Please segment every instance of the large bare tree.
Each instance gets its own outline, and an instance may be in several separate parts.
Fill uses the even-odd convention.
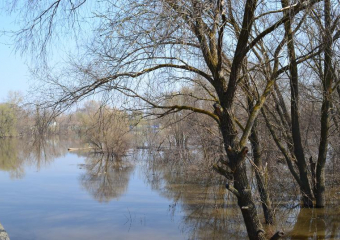
[[[339,83],[336,79],[335,66],[333,56],[337,48],[336,44],[340,33],[336,23],[339,21],[339,12],[330,1],[326,1],[314,8],[308,15],[308,19],[305,24],[301,25],[293,19],[289,20],[284,24],[285,34],[285,38],[287,42],[287,54],[289,58],[289,67],[286,77],[289,81],[289,97],[285,97],[286,91],[276,83],[275,90],[272,94],[274,104],[263,109],[263,113],[276,144],[284,156],[291,172],[300,187],[304,206],[309,207],[313,207],[313,200],[316,200],[316,207],[325,207],[325,167],[327,156],[330,133],[330,123],[332,100],[332,92]],[[301,96],[308,97],[308,101],[314,102],[320,106],[320,114],[313,114],[313,109],[310,109],[310,113],[319,123],[321,128],[314,126],[317,136],[320,136],[320,140],[315,143],[314,150],[309,150],[309,156],[307,156],[309,138],[314,138],[309,133],[308,129],[311,124],[311,120],[306,121],[305,116],[301,116],[302,110],[308,108],[307,103],[301,104]],[[303,66],[299,66],[300,63],[298,55],[304,52],[311,53]],[[313,89],[314,93],[309,96],[301,91],[301,86],[305,89]],[[281,1],[283,7],[291,6],[289,1]],[[272,121],[269,120],[271,114],[272,116]],[[310,159],[309,167],[307,159]],[[304,30],[298,31],[299,27]],[[280,129],[278,132],[273,128]],[[318,160],[314,163],[313,158]],[[321,86],[316,88],[315,85]],[[276,111],[276,115],[272,114]]]
[[[213,0],[209,1],[197,0],[149,0],[101,1],[96,4],[85,1],[55,1],[15,1],[14,6],[23,10],[22,17],[26,20],[17,34],[17,46],[21,49],[29,49],[39,54],[44,54],[50,45],[56,44],[54,36],[58,35],[62,39],[68,38],[69,30],[82,30],[93,33],[85,46],[79,48],[79,57],[70,62],[69,69],[65,69],[57,75],[51,74],[49,70],[42,73],[41,80],[49,88],[43,91],[46,104],[61,108],[65,108],[86,97],[98,93],[108,93],[117,92],[135,101],[146,112],[152,113],[156,108],[161,116],[182,111],[193,112],[207,115],[214,124],[218,124],[223,140],[227,158],[215,165],[215,170],[227,178],[227,187],[237,199],[250,239],[266,239],[267,237],[258,216],[249,181],[245,162],[248,151],[247,143],[258,115],[280,75],[293,68],[297,64],[305,60],[317,50],[295,57],[290,54],[282,54],[282,50],[286,44],[290,50],[290,20],[297,18],[303,25],[304,17],[320,1],[312,0],[281,4],[257,0],[235,1]],[[184,93],[196,101],[179,104],[163,104],[180,93],[181,86],[199,86],[209,97],[203,99],[194,92]],[[239,106],[238,102],[246,99],[245,92],[250,95],[254,90],[256,93],[246,118],[238,119]],[[202,102],[211,102],[211,109],[203,108]],[[266,68],[270,74],[257,74]],[[91,23],[82,28],[78,28],[85,22]],[[240,85],[249,85],[244,87],[245,91],[240,89]],[[252,81],[243,81],[248,76]],[[281,233],[272,238],[279,238]]]

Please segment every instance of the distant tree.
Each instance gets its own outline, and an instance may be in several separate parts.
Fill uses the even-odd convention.
[[[124,154],[128,148],[130,143],[129,124],[129,119],[127,114],[123,111],[117,109],[111,108],[108,106],[95,101],[90,101],[85,103],[83,109],[76,114],[79,120],[81,132],[84,134],[85,140],[90,145],[98,152],[102,152],[111,155],[120,156]]]
[[[15,136],[17,132],[16,131],[16,125],[17,119],[15,115],[15,112],[13,108],[11,108],[11,105],[7,103],[3,103],[1,104],[0,105],[0,137],[4,137]]]

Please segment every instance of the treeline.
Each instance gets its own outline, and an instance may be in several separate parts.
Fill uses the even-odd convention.
[[[126,152],[128,148],[139,148],[156,149],[173,148],[188,149],[194,147],[202,147],[206,155],[213,152],[217,149],[222,152],[222,142],[217,125],[211,125],[208,118],[203,115],[193,114],[190,112],[179,112],[160,117],[163,113],[156,110],[150,115],[149,111],[137,110],[133,111],[129,110],[120,110],[106,103],[94,100],[86,101],[77,108],[70,111],[57,114],[50,109],[41,107],[39,104],[23,104],[27,101],[18,95],[16,99],[10,99],[0,103],[1,118],[0,116],[0,138],[17,137],[34,137],[41,138],[50,137],[54,135],[67,136],[79,136],[89,147],[101,152],[106,152],[112,154],[122,154]],[[167,100],[170,105],[176,101],[188,102],[193,100],[185,96],[178,96]],[[187,92],[196,90],[187,87],[182,90]],[[206,104],[205,108],[211,108],[210,104]]]
[[[44,137],[54,135],[66,135],[70,134],[87,135],[94,136],[90,140],[99,145],[101,144],[96,140],[97,136],[96,134],[100,132],[104,134],[109,134],[111,129],[114,128],[116,135],[123,135],[123,132],[116,132],[120,129],[123,131],[129,131],[130,120],[128,113],[93,100],[85,102],[82,107],[80,107],[72,111],[61,113],[55,113],[50,109],[42,107],[38,104],[25,104],[23,99],[21,98],[18,100],[11,100],[0,102],[0,138],[13,137],[22,137],[37,136]],[[105,135],[101,136],[105,138]]]

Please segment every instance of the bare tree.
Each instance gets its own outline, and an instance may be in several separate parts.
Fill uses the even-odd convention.
[[[274,104],[263,109],[263,114],[267,122],[267,124],[278,147],[281,151],[294,178],[299,185],[301,190],[304,206],[309,207],[313,207],[313,201],[316,196],[316,207],[324,207],[325,203],[324,195],[325,183],[325,175],[324,170],[327,157],[332,91],[337,84],[334,80],[335,74],[332,62],[332,56],[334,49],[333,41],[336,41],[339,37],[339,31],[337,31],[335,26],[339,17],[334,17],[333,23],[330,16],[332,4],[325,1],[324,6],[316,7],[308,14],[312,20],[303,25],[304,31],[299,34],[297,30],[302,26],[298,23],[294,23],[293,19],[285,23],[285,36],[287,43],[287,53],[289,57],[289,70],[287,76],[289,80],[290,92],[290,97],[283,96],[288,92],[275,83],[275,90],[272,95]],[[316,73],[316,77],[312,73],[307,76],[321,80],[321,94],[312,92],[310,101],[321,98],[322,105],[320,110],[321,114],[317,115],[313,114],[313,118],[319,117],[321,128],[316,132],[317,136],[321,136],[320,141],[314,145],[315,150],[310,151],[310,172],[309,169],[306,154],[308,146],[306,143],[310,142],[309,138],[313,139],[316,136],[311,136],[308,131],[311,120],[303,120],[304,116],[301,116],[302,109],[307,108],[307,104],[301,105],[301,85],[308,89],[308,85],[314,86],[315,82],[302,76],[311,71]],[[296,55],[307,50],[310,53],[315,52],[309,56],[312,63],[308,60],[303,67],[299,68],[299,61]],[[282,1],[282,6],[286,7],[290,5],[290,1]],[[318,155],[317,163],[312,162],[313,154]],[[317,30],[310,27],[310,23],[316,23]],[[320,20],[323,15],[324,21]],[[278,115],[273,115],[274,111]],[[280,129],[281,133],[275,129]],[[305,93],[304,96],[309,97]],[[306,133],[302,132],[306,129]],[[339,16],[334,13],[334,16]]]
[[[301,1],[280,6],[276,4],[253,0],[241,1],[226,1],[222,0],[206,1],[195,0],[185,1],[161,0],[144,0],[138,1],[101,1],[99,7],[93,12],[94,38],[84,49],[80,59],[74,60],[69,71],[65,70],[57,76],[47,71],[42,75],[43,83],[47,83],[48,91],[44,91],[47,105],[66,108],[92,94],[103,92],[110,94],[114,91],[137,101],[144,112],[153,113],[155,109],[161,110],[163,116],[181,111],[204,114],[218,125],[222,136],[227,157],[215,165],[215,170],[227,178],[227,188],[236,196],[250,239],[267,239],[258,216],[249,182],[245,161],[248,151],[247,142],[257,117],[263,105],[269,96],[279,76],[287,70],[296,67],[295,63],[304,62],[314,51],[299,57],[291,56],[292,51],[287,55],[281,56],[281,51],[285,43],[290,50],[290,20],[302,16],[317,4],[318,0]],[[28,22],[17,35],[18,47],[22,47],[29,43],[30,48],[44,52],[48,43],[56,33],[63,33],[64,27],[73,27],[82,22],[76,20],[81,14],[81,6],[86,7],[87,1],[64,1],[58,0],[47,4],[30,1],[22,9],[28,13]],[[250,87],[258,92],[254,104],[246,118],[241,121],[237,119],[239,108],[237,98],[246,98],[239,88],[245,75],[253,75],[263,67],[273,69],[270,75],[255,80]],[[186,95],[197,100],[192,104],[164,104],[169,92],[174,93],[180,91],[180,86],[193,83],[199,84],[200,88],[206,91],[210,99],[201,99],[193,92]],[[201,107],[201,101],[210,101],[214,107],[208,110]],[[271,50],[272,54],[262,58],[260,48]],[[59,25],[58,19],[68,20],[68,24]],[[198,74],[204,81],[196,82]],[[242,72],[242,66],[246,66],[247,71]],[[287,34],[282,34],[283,28]],[[286,65],[287,57],[290,63]],[[274,237],[280,238],[280,233]]]
[[[86,143],[90,145],[97,153],[103,153],[114,156],[119,157],[125,154],[129,147],[130,141],[128,116],[126,112],[110,107],[107,105],[94,101],[89,101],[84,104],[84,108],[76,113],[77,117],[80,121],[79,128],[85,139]]]

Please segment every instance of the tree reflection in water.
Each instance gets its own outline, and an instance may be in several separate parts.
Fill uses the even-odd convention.
[[[182,215],[181,226],[182,231],[186,233],[189,239],[246,239],[247,237],[244,225],[241,216],[238,211],[236,200],[224,187],[224,179],[218,176],[213,172],[209,170],[210,161],[202,158],[202,156],[199,152],[180,149],[177,152],[172,149],[171,151],[164,151],[158,154],[153,155],[151,160],[146,162],[144,171],[148,182],[154,190],[158,191],[161,195],[173,201],[173,204],[168,207],[171,214],[178,214]],[[180,205],[180,209],[176,208]],[[179,214],[178,210],[182,211]]]
[[[70,142],[70,141],[74,142],[74,140],[66,139],[61,139],[58,137],[51,138],[37,137],[36,138],[22,139],[14,138],[10,138],[0,139],[0,168],[1,170],[9,172],[11,178],[18,179],[25,177],[24,163],[28,166],[35,166],[38,171],[41,167],[49,164],[54,161],[56,157],[64,156],[67,152],[67,146]]]
[[[130,175],[133,171],[134,168],[132,164],[128,161],[127,157],[116,157],[112,155],[100,154],[91,154],[86,158],[84,167],[85,165],[86,172],[80,176],[80,180],[81,184],[97,201],[102,202],[107,202],[114,198],[118,198],[126,192],[128,186]]]
[[[235,198],[224,189],[224,180],[209,170],[214,160],[205,159],[199,150],[172,149],[150,154],[146,151],[139,151],[137,156],[116,158],[103,155],[85,155],[79,152],[75,153],[86,157],[83,174],[79,178],[80,183],[97,201],[107,202],[112,199],[121,197],[127,190],[130,177],[135,168],[131,159],[137,159],[138,165],[142,167],[142,176],[152,189],[173,202],[169,207],[169,212],[172,217],[180,218],[180,228],[185,234],[187,239],[247,239],[246,231]],[[269,172],[281,178],[271,178],[272,188],[276,194],[272,194],[278,226],[273,226],[272,231],[283,229],[286,233],[286,239],[304,239],[308,240],[325,239],[340,239],[340,198],[339,179],[333,179],[334,184],[328,187],[328,202],[325,209],[299,209],[298,200],[294,199],[295,191],[289,192],[291,187],[288,176],[286,179],[281,173]],[[77,147],[78,143],[73,139],[61,139],[57,138],[49,139],[24,140],[12,138],[12,139],[0,139],[0,169],[9,172],[12,178],[21,178],[25,175],[24,166],[33,166],[38,169],[51,163],[55,158],[65,155],[69,146]],[[257,201],[260,212],[261,211],[260,202]],[[272,229],[268,228],[268,233]]]
[[[291,230],[288,234],[288,239],[292,240],[299,239],[309,240],[326,239],[333,240],[340,239],[340,208],[338,204],[336,205],[328,204],[325,208],[321,209],[316,209],[298,208],[294,211],[292,211],[291,217],[294,221],[292,225]]]
[[[212,160],[204,159],[200,153],[196,150],[183,152],[183,150],[173,151],[165,151],[149,156],[151,160],[146,162],[144,166],[144,172],[148,183],[158,192],[163,196],[173,201],[173,204],[168,207],[171,214],[178,214],[182,216],[181,225],[181,230],[188,235],[188,239],[247,239],[246,231],[242,222],[241,215],[236,205],[236,199],[224,189],[224,179],[219,178],[216,174],[207,170]],[[277,229],[284,229],[286,233],[286,239],[340,239],[340,209],[339,204],[340,200],[339,187],[333,195],[327,198],[331,200],[325,209],[300,209],[297,199],[293,197],[294,188],[290,192],[276,193],[274,199],[277,221],[277,225],[267,227],[266,231],[270,234],[276,232]],[[276,179],[272,184],[277,188],[279,183],[283,179]],[[261,211],[260,202],[258,199],[258,211]]]
[[[68,144],[69,145],[71,141],[73,145],[75,141],[71,139],[61,139],[58,137],[52,137],[48,138],[36,136],[30,144],[28,144],[28,149],[27,149],[30,153],[27,158],[31,165],[35,165],[38,171],[42,167],[47,165],[53,162],[56,158],[67,155]]]
[[[24,169],[22,166],[24,160],[26,160],[19,155],[21,155],[18,148],[18,139],[14,138],[6,138],[0,140],[0,168],[2,171],[6,171],[10,173],[10,177],[13,179],[14,178],[22,178],[24,175]]]

